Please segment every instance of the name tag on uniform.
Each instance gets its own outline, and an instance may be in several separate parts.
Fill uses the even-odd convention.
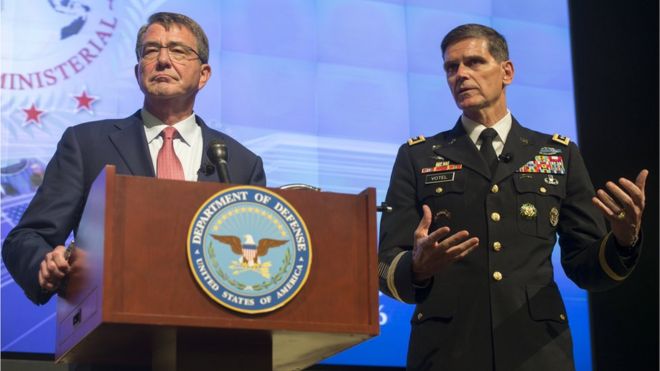
[[[454,181],[455,176],[455,172],[445,172],[441,173],[433,174],[426,175],[425,184],[429,184]]]

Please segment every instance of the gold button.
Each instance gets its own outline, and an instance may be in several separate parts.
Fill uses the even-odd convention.
[[[494,280],[498,281],[502,280],[503,276],[499,271],[495,271],[492,276]]]
[[[541,193],[546,193],[547,191],[548,190],[544,187],[540,187],[539,190]]]
[[[442,187],[437,187],[436,189],[436,193],[442,193],[444,191]]]
[[[491,192],[494,193],[498,193],[499,189],[498,185],[496,184],[491,187]]]
[[[423,314],[422,313],[418,313],[417,318],[419,320],[421,320],[423,316]]]
[[[566,319],[566,317],[563,313],[559,315],[560,319],[560,320],[565,321]]]
[[[494,242],[492,246],[494,251],[499,252],[501,250],[502,246],[500,242],[499,241],[495,241],[497,242]]]
[[[493,212],[491,215],[491,219],[495,222],[499,222],[501,218],[500,214],[496,212]]]

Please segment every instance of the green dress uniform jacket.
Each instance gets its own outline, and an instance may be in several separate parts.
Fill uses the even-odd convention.
[[[616,285],[630,273],[639,255],[639,247],[623,254],[614,237],[606,233],[604,218],[591,202],[594,190],[581,156],[575,144],[558,135],[552,136],[526,129],[514,119],[494,176],[459,121],[454,128],[426,140],[422,136],[401,146],[394,165],[386,201],[394,210],[382,216],[379,253],[379,282],[381,291],[399,301],[417,304],[412,318],[407,365],[412,370],[510,371],[517,370],[574,370],[572,342],[565,308],[553,276],[551,256],[558,234],[563,270],[579,287],[593,291],[605,290]],[[429,233],[442,226],[449,226],[452,234],[464,229],[479,238],[479,247],[435,276],[426,287],[414,286],[412,276],[412,256],[413,234],[421,218],[423,203],[431,208],[433,219]]]

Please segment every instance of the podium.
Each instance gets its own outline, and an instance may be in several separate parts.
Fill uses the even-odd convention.
[[[113,166],[106,166],[92,185],[76,236],[77,248],[73,251],[71,271],[65,294],[57,301],[56,358],[58,362],[138,365],[150,366],[155,370],[295,370],[310,366],[325,358],[377,335],[379,331],[375,189],[369,188],[357,195],[301,190],[270,190],[286,199],[298,212],[308,226],[314,255],[306,283],[289,303],[269,313],[247,315],[225,308],[208,297],[198,285],[188,265],[186,243],[189,226],[199,208],[207,199],[228,186],[219,183],[178,181],[117,175]]]

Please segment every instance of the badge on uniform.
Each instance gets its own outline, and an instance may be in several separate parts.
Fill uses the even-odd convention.
[[[559,211],[556,207],[552,207],[550,211],[550,215],[549,217],[550,223],[552,227],[556,227],[558,223],[559,219]]]
[[[449,221],[451,218],[451,212],[447,209],[442,209],[435,213],[434,217],[433,219],[436,223],[440,221]]]
[[[566,146],[570,143],[570,139],[567,137],[562,135],[556,134],[555,134],[552,136],[552,140]]]
[[[533,160],[528,162],[516,171],[522,173],[533,173],[556,174],[565,174],[565,170],[562,156],[537,155]]]
[[[557,148],[549,147],[543,147],[539,150],[539,154],[544,155],[556,155],[562,153],[562,150]]]
[[[442,172],[440,173],[435,173],[426,175],[425,180],[425,184],[431,184],[443,182],[449,182],[454,181],[455,176],[455,172]]]
[[[437,162],[435,167],[423,168],[421,170],[422,175],[423,174],[439,172],[444,172],[457,170],[461,170],[462,168],[462,164],[452,164],[448,161],[441,161],[443,162]]]
[[[536,208],[533,204],[529,203],[525,203],[521,206],[520,211],[520,213],[522,217],[526,219],[531,220],[535,219],[537,215],[537,210]]]
[[[407,143],[408,143],[409,146],[413,146],[417,144],[422,143],[426,141],[425,137],[423,135],[419,135],[419,136],[412,138],[408,139]]]
[[[552,185],[557,185],[559,184],[559,180],[552,175],[550,174],[544,178],[544,182],[547,184]]]

